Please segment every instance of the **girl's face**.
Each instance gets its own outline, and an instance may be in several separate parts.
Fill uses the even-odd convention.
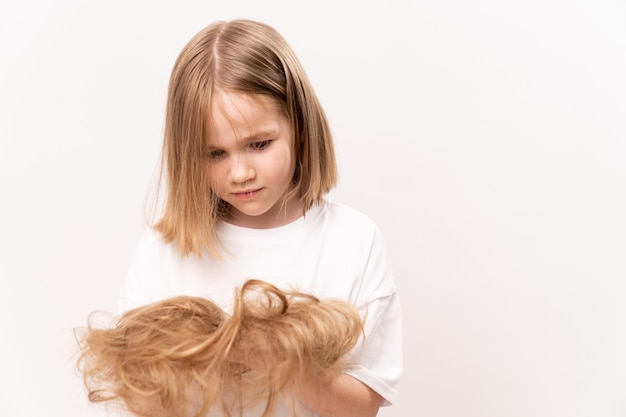
[[[290,187],[295,168],[295,159],[293,153],[293,135],[288,121],[270,98],[233,91],[215,89],[213,94],[209,124],[208,146],[209,150],[209,181],[212,192],[231,205],[231,212],[227,222],[250,228],[268,228],[281,226],[296,220],[302,213],[302,206],[298,200],[284,201],[284,196]]]

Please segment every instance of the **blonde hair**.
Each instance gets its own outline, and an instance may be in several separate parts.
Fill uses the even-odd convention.
[[[126,408],[137,416],[203,416],[213,407],[221,407],[225,415],[230,415],[228,410],[242,411],[248,406],[265,402],[263,417],[270,416],[275,406],[277,395],[306,378],[329,376],[340,372],[346,365],[342,359],[356,345],[363,333],[362,320],[357,310],[347,302],[329,300],[321,301],[313,296],[294,291],[286,292],[264,281],[250,280],[235,292],[234,313],[229,316],[209,300],[197,297],[179,296],[125,312],[112,328],[97,328],[91,325],[81,333],[76,331],[80,352],[77,364],[88,390],[88,397],[91,402],[121,401]],[[246,364],[256,364],[250,369]]]
[[[207,137],[212,92],[215,88],[271,97],[289,121],[294,136],[293,147],[296,163],[292,188],[285,198],[297,198],[302,202],[303,214],[312,206],[321,203],[325,194],[336,184],[337,170],[332,137],[325,113],[298,59],[288,44],[278,32],[268,25],[248,20],[234,20],[229,22],[216,22],[195,35],[183,49],[177,59],[170,78],[162,155],[162,176],[166,178],[167,194],[163,216],[153,225],[168,243],[173,241],[183,256],[193,251],[199,257],[205,247],[212,255],[218,255],[222,247],[215,227],[229,213],[229,206],[210,190],[208,178]]]

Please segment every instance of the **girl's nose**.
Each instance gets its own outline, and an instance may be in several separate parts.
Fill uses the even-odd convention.
[[[229,173],[229,181],[237,183],[243,183],[250,180],[254,178],[254,171],[251,165],[243,158],[239,157],[234,159]]]

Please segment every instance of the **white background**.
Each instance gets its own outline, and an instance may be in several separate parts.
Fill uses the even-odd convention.
[[[84,325],[91,310],[115,310],[117,293],[144,222],[144,204],[158,161],[168,76],[177,54],[190,37],[214,20],[248,17],[271,24],[287,38],[304,64],[331,121],[340,159],[342,181],[331,197],[360,209],[376,220],[385,233],[394,263],[405,315],[405,373],[396,405],[381,412],[383,416],[413,417],[626,416],[626,5],[620,0],[463,1],[457,0],[354,2],[167,1],[2,1],[0,8],[0,416],[6,417],[76,417],[104,415],[103,407],[88,405],[79,377],[74,373],[72,328]]]

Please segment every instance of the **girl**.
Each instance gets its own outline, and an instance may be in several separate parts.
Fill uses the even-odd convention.
[[[331,135],[325,114],[296,56],[282,37],[271,26],[247,20],[213,23],[192,38],[179,55],[170,78],[163,148],[163,172],[167,187],[164,211],[159,219],[141,239],[121,293],[121,307],[123,311],[177,295],[191,295],[211,299],[226,311],[232,311],[232,290],[249,279],[265,280],[280,288],[291,288],[323,298],[344,299],[358,308],[365,318],[365,340],[348,355],[345,372],[330,378],[310,377],[290,390],[303,408],[300,415],[327,417],[375,416],[380,406],[393,402],[402,367],[400,306],[381,232],[369,218],[351,208],[326,201],[325,196],[336,182],[337,172]],[[275,416],[289,416],[288,411],[277,409]],[[252,416],[255,410],[243,410],[243,416]]]

